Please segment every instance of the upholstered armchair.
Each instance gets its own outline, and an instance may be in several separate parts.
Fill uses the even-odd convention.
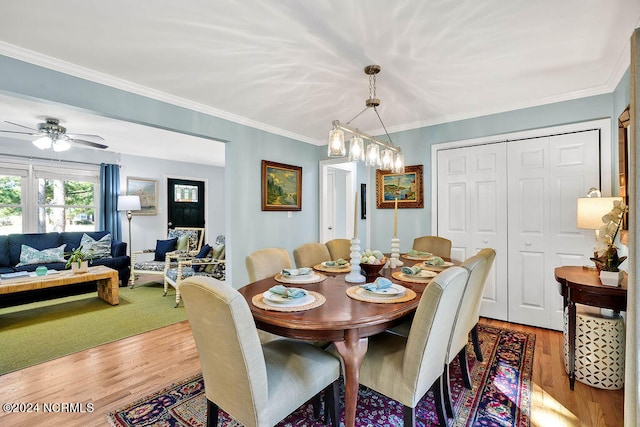
[[[331,256],[327,247],[323,244],[313,242],[315,243],[306,243],[293,250],[293,254],[295,262],[297,268],[308,267],[312,267],[322,262],[332,260]]]
[[[197,276],[212,277],[219,280],[224,281],[226,275],[225,252],[225,237],[221,235],[217,237],[213,246],[205,244],[195,256],[179,256],[176,258],[177,262],[177,266],[168,266],[165,271],[164,290],[163,296],[167,295],[169,285],[175,289],[175,298],[176,302],[175,307],[178,307],[181,299],[180,288],[181,283],[188,277]]]
[[[404,426],[415,426],[415,407],[430,388],[433,392],[439,425],[446,426],[444,403],[442,397],[441,380],[447,348],[459,307],[469,275],[468,270],[455,266],[443,271],[428,284],[420,300],[408,337],[390,333],[379,334],[369,338],[368,348],[360,369],[359,383],[404,404]]]
[[[351,252],[350,248],[351,244],[349,239],[333,239],[326,242],[325,244],[330,254],[331,260],[336,260],[341,258],[348,261],[351,257],[350,252]]]
[[[331,420],[333,426],[339,426],[337,411],[337,394],[340,371],[340,360],[333,355],[302,341],[281,339],[261,344],[248,303],[235,288],[215,279],[206,277],[190,277],[181,284],[182,294],[201,363],[207,402],[207,426],[216,426],[218,422],[218,409],[222,409],[243,425],[249,427],[272,427],[323,390],[325,391],[325,416]]]
[[[130,288],[134,287],[136,275],[154,275],[164,277],[166,269],[177,266],[177,258],[181,256],[193,256],[199,252],[203,243],[204,233],[204,228],[180,227],[168,230],[167,240],[157,240],[155,249],[148,249],[132,251],[131,256],[131,265]],[[149,258],[153,253],[153,259]]]
[[[413,245],[413,249],[420,251],[429,252],[437,256],[445,258],[451,258],[451,250],[452,242],[448,239],[442,237],[436,236],[423,236],[414,239]]]

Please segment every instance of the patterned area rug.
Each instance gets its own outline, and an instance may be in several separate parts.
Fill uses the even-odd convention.
[[[472,347],[468,346],[470,371],[473,381],[473,390],[467,390],[462,384],[457,358],[452,367],[452,393],[455,417],[449,420],[449,426],[528,427],[530,422],[531,377],[535,339],[535,335],[479,325],[479,334],[484,360],[481,364],[475,358]],[[206,401],[202,376],[198,375],[153,394],[107,415],[110,424],[117,427],[140,426],[162,426],[201,427],[206,424]],[[403,426],[402,404],[361,386],[359,393],[356,426]],[[280,423],[280,427],[301,426],[307,427],[324,426],[322,422],[314,422],[312,407],[309,402]],[[418,404],[416,410],[418,426],[436,426],[437,422],[431,391]],[[226,427],[242,427],[221,410],[219,425]]]

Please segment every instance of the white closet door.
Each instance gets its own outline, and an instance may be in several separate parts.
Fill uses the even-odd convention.
[[[590,131],[512,142],[508,143],[507,154],[508,173],[509,249],[508,287],[509,295],[509,321],[553,329],[562,330],[562,301],[553,273],[555,267],[562,265],[579,265],[587,262],[593,245],[576,226],[576,198],[584,196],[591,186],[599,187],[599,131]]]
[[[488,277],[481,308],[481,315],[497,319],[507,320],[507,207],[506,144],[501,143],[438,151],[438,220],[436,234],[452,240],[452,259],[463,261],[485,247],[495,248],[497,255],[493,267]]]

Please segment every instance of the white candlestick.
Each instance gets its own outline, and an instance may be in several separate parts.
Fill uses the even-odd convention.
[[[357,212],[358,198],[358,194],[356,191],[355,196],[354,216],[354,227],[353,238],[356,239],[357,237]]]
[[[395,200],[394,219],[394,232],[393,236],[396,237],[397,237],[397,218],[398,210],[397,212],[398,206],[398,200],[397,196]]]

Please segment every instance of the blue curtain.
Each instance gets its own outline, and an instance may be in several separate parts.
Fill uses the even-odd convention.
[[[122,240],[122,226],[119,213],[117,210],[117,201],[120,189],[119,165],[109,164],[102,163],[100,171],[100,208],[101,212],[100,219],[100,230],[105,230],[111,233],[114,240]]]

